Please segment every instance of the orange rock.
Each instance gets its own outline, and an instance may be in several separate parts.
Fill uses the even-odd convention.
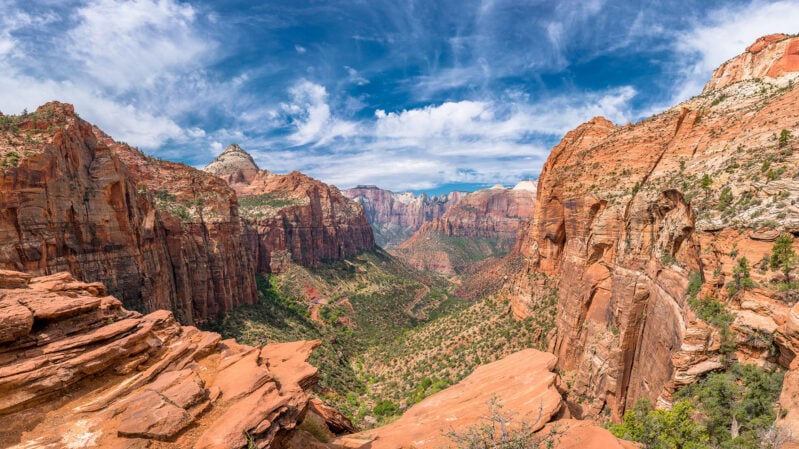
[[[445,244],[438,244],[437,235],[475,239],[488,239],[484,249],[487,255],[506,252],[513,248],[521,223],[532,218],[535,203],[536,187],[529,181],[522,181],[518,186],[508,189],[498,186],[488,189],[479,190],[462,197],[440,217],[423,224],[415,234],[397,246],[392,253],[410,265],[422,271],[431,271],[441,274],[450,275],[465,272],[474,261],[470,260],[464,261],[450,255]]]
[[[3,168],[0,174],[0,208],[5,212],[0,219],[0,267],[40,275],[67,270],[83,281],[101,281],[129,307],[145,311],[169,308],[182,323],[204,322],[238,305],[254,303],[256,296],[252,253],[247,250],[234,191],[214,176],[185,165],[158,160],[111,138],[76,115],[71,105],[51,101],[19,122],[19,136],[6,129],[2,134],[0,150],[19,152],[20,160],[17,166]],[[93,296],[105,296],[100,284],[93,284]],[[0,275],[0,283],[13,280],[7,275]],[[57,276],[41,282],[59,283]],[[66,292],[73,287],[66,283],[60,288]]]
[[[376,242],[379,246],[386,248],[393,248],[409,238],[424,224],[439,218],[456,203],[467,194],[463,192],[454,191],[448,194],[430,197],[423,193],[417,197],[410,192],[395,193],[372,185],[366,185],[342,191],[344,195],[362,205],[368,221],[374,230]]]
[[[278,175],[258,168],[251,156],[237,145],[232,144],[204,169],[229,183],[239,196],[240,210],[247,224],[246,232],[249,249],[255,256],[257,271],[264,273],[281,271],[287,261],[284,254],[288,253],[291,260],[305,266],[317,266],[324,260],[337,260],[375,247],[374,238],[361,206],[345,197],[335,186],[328,185],[295,171],[285,175]]]
[[[747,48],[747,52],[728,61],[715,70],[711,79],[704,88],[703,93],[719,89],[740,81],[761,78],[767,76],[773,78],[799,71],[799,38],[781,34],[773,34],[759,38]]]
[[[502,407],[501,412],[511,417],[514,423],[528,422],[534,430],[540,430],[562,407],[561,397],[555,387],[557,375],[551,371],[557,360],[553,355],[528,348],[491,364],[478,367],[473,373],[457,384],[427,398],[407,410],[402,417],[388,425],[336,440],[333,445],[340,445],[348,448],[393,449],[404,447],[425,448],[445,447],[452,442],[445,434],[450,431],[461,432],[475,425],[482,423],[492,400],[496,399]]]
[[[783,129],[799,136],[799,72],[794,49],[799,37],[770,36],[719,68],[701,95],[638,123],[619,127],[599,116],[568,133],[552,151],[540,175],[533,220],[521,230],[513,254],[525,261],[504,292],[511,300],[515,316],[533,316],[540,300],[557,287],[556,336],[550,347],[559,358],[558,366],[572,377],[568,398],[583,398],[570,404],[577,417],[591,417],[609,408],[614,419],[643,396],[667,407],[676,389],[721,366],[720,331],[697,318],[686,300],[691,275],[698,272],[704,283],[697,297],[718,299],[739,316],[734,327],[740,356],[753,363],[766,363],[769,349],[745,335],[753,331],[772,335],[782,354],[781,363],[789,367],[799,347],[794,341],[790,316],[780,332],[775,317],[787,317],[790,299],[773,287],[767,271],[760,272],[764,254],[770,253],[775,233],[799,230],[799,215],[791,204],[799,201],[799,185],[793,177],[799,158],[795,139],[780,144],[777,137]],[[750,274],[759,287],[730,299],[726,288],[739,257],[746,257],[753,267]]]
[[[262,350],[227,341],[222,342],[219,335],[177,324],[171,312],[157,311],[145,316],[124,310],[117,299],[97,296],[105,287],[78,282],[66,273],[34,279],[17,289],[0,289],[0,415],[9,423],[0,430],[0,447],[83,447],[146,448],[154,441],[165,441],[166,447],[241,448],[251,442],[262,448],[289,439],[308,408],[308,391],[316,381],[316,369],[306,363],[318,341],[272,345]]]

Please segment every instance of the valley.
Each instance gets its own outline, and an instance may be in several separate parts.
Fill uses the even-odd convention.
[[[79,116],[72,105],[53,101],[22,115],[0,115],[0,415],[12,423],[0,432],[2,447],[223,448],[473,448],[503,437],[503,447],[729,448],[799,447],[799,255],[799,37],[775,33],[761,38],[715,70],[702,93],[653,116],[623,126],[597,116],[568,132],[552,149],[537,180],[433,196],[397,193],[368,184],[345,190],[296,171],[281,175],[259,166],[254,157],[238,144],[230,144],[202,169],[153,157],[112,137]]]

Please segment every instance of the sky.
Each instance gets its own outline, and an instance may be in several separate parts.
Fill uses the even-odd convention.
[[[567,131],[600,114],[618,124],[638,121],[699,93],[715,67],[741,52],[761,34],[799,32],[799,0],[764,1],[482,0],[272,0],[265,2],[237,0],[0,0],[0,112],[14,115],[54,100],[75,104],[76,112],[114,137],[155,156],[203,167],[231,143],[241,144],[263,168],[280,173],[298,170],[343,188],[367,183],[394,190],[436,193],[457,189],[470,190],[498,183],[511,185],[520,180],[536,178],[550,150]]]

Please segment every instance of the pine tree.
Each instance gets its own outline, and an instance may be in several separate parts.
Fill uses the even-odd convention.
[[[777,239],[772,249],[772,254],[770,260],[770,268],[773,270],[779,270],[785,275],[786,283],[790,283],[790,272],[796,267],[797,261],[797,253],[792,249],[793,238],[791,234],[787,233],[782,233]]]

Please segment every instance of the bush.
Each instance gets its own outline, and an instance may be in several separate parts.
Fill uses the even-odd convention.
[[[779,270],[785,275],[786,283],[790,283],[790,272],[796,267],[797,261],[797,253],[792,249],[793,237],[790,233],[782,233],[777,239],[772,249],[772,253],[770,259],[770,266],[772,270]]]
[[[539,408],[539,415],[535,422],[521,422],[517,424],[513,423],[511,418],[501,412],[502,405],[495,399],[489,403],[489,414],[482,423],[473,426],[461,432],[450,431],[445,435],[455,443],[458,449],[532,449],[556,447],[557,429],[553,428],[547,435],[537,435],[532,430],[541,418],[541,408]]]
[[[382,418],[388,417],[395,416],[400,414],[400,409],[398,405],[392,402],[387,400],[383,400],[374,407],[373,412],[375,416]]]
[[[644,443],[648,449],[672,449],[676,448],[693,449],[707,448],[709,437],[707,429],[700,423],[693,420],[694,408],[689,401],[680,401],[674,404],[671,410],[654,410],[649,399],[642,399],[637,402],[632,410],[627,411],[624,415],[622,423],[608,426],[609,430],[616,436],[623,439]]]
[[[783,129],[780,134],[779,139],[779,147],[785,147],[792,138],[792,135],[790,131],[786,129]]]

